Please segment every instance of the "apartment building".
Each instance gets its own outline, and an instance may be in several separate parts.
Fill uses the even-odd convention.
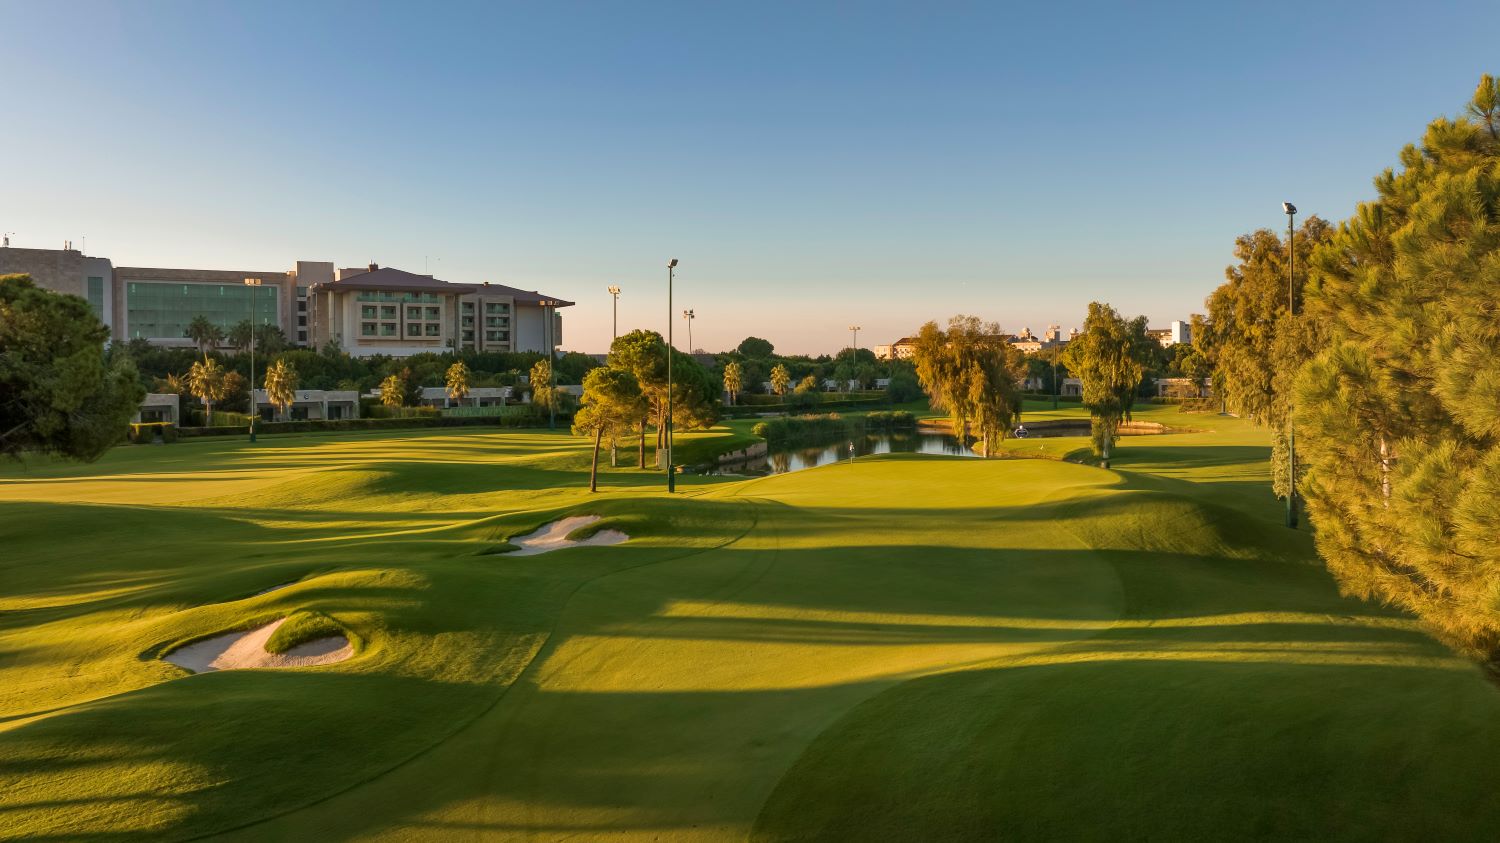
[[[258,325],[277,325],[293,345],[322,347],[331,341],[356,357],[383,354],[399,356],[458,348],[482,351],[544,351],[563,342],[559,308],[574,304],[556,297],[497,284],[456,284],[376,264],[337,271],[333,262],[297,261],[292,269],[186,269],[114,266],[108,258],[86,256],[67,243],[62,250],[19,248],[0,245],[0,274],[27,273],[43,288],[86,298],[115,341],[142,339],[161,346],[190,346],[184,332],[197,316],[205,317],[226,332],[247,319]]]

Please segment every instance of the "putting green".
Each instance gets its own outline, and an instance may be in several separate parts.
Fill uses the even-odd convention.
[[[1065,461],[883,457],[751,481],[691,477],[668,499],[657,475],[624,468],[605,474],[601,495],[584,492],[588,451],[579,439],[537,432],[301,436],[116,449],[95,466],[48,464],[0,475],[0,836],[298,839],[445,839],[456,836],[606,839],[1136,837],[1491,837],[1500,697],[1472,666],[1451,656],[1403,616],[1338,596],[1303,536],[1281,529],[1265,486],[1266,437],[1236,420],[1190,416],[1199,433],[1125,440],[1113,473]],[[325,612],[357,639],[356,658],[333,666],[188,675],[157,657],[175,645],[301,611]],[[597,514],[631,541],[518,558],[502,554],[504,540],[571,514]],[[1010,444],[1035,456],[1079,456],[1077,439]],[[1182,417],[1159,409],[1142,415],[1172,424]]]

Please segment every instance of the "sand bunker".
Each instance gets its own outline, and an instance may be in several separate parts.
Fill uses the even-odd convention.
[[[280,625],[285,622],[284,618],[247,632],[237,632],[206,639],[180,648],[166,655],[165,660],[195,673],[252,668],[290,668],[335,663],[349,659],[354,653],[352,643],[344,636],[333,636],[300,644],[281,654],[268,653],[264,645]]]
[[[601,516],[572,516],[544,525],[533,533],[510,539],[511,543],[521,548],[505,555],[510,556],[527,556],[575,546],[594,546],[618,544],[629,540],[628,535],[616,530],[601,530],[588,538],[580,540],[571,540],[566,537],[573,531],[601,520]]]

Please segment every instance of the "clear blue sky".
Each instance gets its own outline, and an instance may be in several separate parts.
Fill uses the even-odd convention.
[[[608,284],[622,285],[620,325],[665,330],[665,260],[681,258],[675,309],[695,307],[694,342],[713,351],[760,334],[787,352],[830,352],[848,343],[847,325],[862,324],[861,346],[889,342],[928,319],[973,312],[1010,328],[1077,325],[1092,298],[1163,324],[1194,312],[1221,278],[1237,233],[1283,223],[1280,201],[1338,220],[1373,193],[1369,182],[1434,116],[1458,112],[1482,72],[1500,72],[1500,3],[1378,3],[816,4],[170,2],[80,3],[0,0],[5,73],[0,78],[0,226],[18,246],[55,247],[68,238],[119,264],[280,271],[299,259],[392,265],[454,281],[493,281],[569,297],[565,346],[604,351],[610,330]]]

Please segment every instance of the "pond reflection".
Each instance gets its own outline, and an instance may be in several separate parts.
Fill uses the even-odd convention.
[[[771,450],[766,456],[719,466],[709,473],[716,474],[781,474],[857,457],[890,453],[912,453],[980,457],[972,448],[961,443],[953,436],[934,433],[863,434],[834,444],[815,446],[794,445]]]

